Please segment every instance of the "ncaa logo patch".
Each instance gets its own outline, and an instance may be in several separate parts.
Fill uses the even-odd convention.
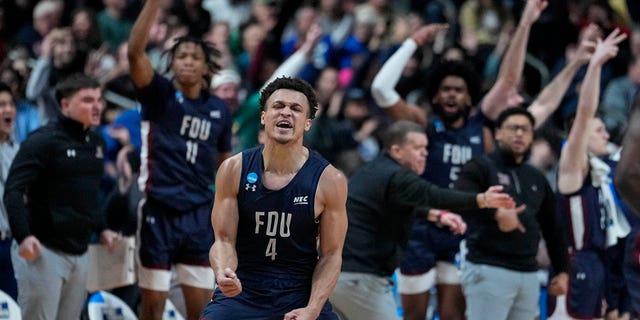
[[[255,172],[251,172],[247,174],[246,179],[247,182],[245,186],[245,190],[254,192],[256,191],[256,187],[255,182],[257,182],[258,178],[258,176]]]

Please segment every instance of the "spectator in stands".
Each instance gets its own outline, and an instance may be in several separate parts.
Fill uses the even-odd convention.
[[[28,49],[32,57],[37,57],[41,54],[40,43],[50,31],[60,26],[58,25],[60,17],[55,15],[59,14],[58,3],[52,0],[42,0],[37,4],[33,10],[33,22],[30,24],[23,25],[16,36],[16,40],[17,44],[23,46]]]
[[[9,173],[9,169],[16,154],[19,148],[19,144],[13,134],[13,128],[16,117],[16,105],[10,87],[4,83],[0,83],[0,195],[3,195],[5,191],[5,185]],[[0,289],[16,301],[18,296],[16,280],[14,274],[14,270],[11,261],[11,248],[13,240],[4,201],[0,198]]]
[[[70,27],[78,50],[86,53],[99,48],[102,43],[102,39],[100,37],[100,32],[95,12],[89,8],[77,8],[72,12],[71,17],[72,21]]]
[[[25,81],[19,73],[10,66],[0,71],[0,82],[7,84],[10,87],[12,95],[16,104],[17,112],[14,124],[14,137],[19,143],[25,140],[29,133],[40,127],[41,121],[36,106],[24,98]]]
[[[104,9],[98,13],[97,18],[101,38],[107,45],[109,49],[116,50],[120,44],[126,41],[129,37],[133,23],[124,16],[124,12],[126,8],[127,2],[126,0],[103,0]]]
[[[629,116],[634,100],[640,89],[640,55],[636,57],[632,56],[630,59],[627,74],[624,76],[611,80],[604,91],[604,94],[601,106],[601,110],[603,114],[603,119],[608,132],[610,133],[612,142],[620,144],[628,122]]]
[[[174,1],[174,5],[170,12],[174,15],[189,28],[189,35],[198,38],[203,36],[209,29],[212,21],[210,13],[202,7],[202,0],[187,0],[183,1]]]
[[[68,76],[71,74],[84,71],[86,56],[79,55],[69,27],[51,31],[45,38],[42,43],[40,56],[39,56],[27,82],[26,95],[27,99],[33,101],[37,101],[39,112],[43,118],[43,123],[54,121],[57,117],[59,110],[57,106],[57,102],[54,96],[53,88],[59,80]]]

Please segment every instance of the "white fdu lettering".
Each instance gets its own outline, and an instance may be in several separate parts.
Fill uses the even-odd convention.
[[[465,163],[472,158],[472,151],[471,147],[467,146],[462,146],[446,143],[443,150],[443,163],[450,163],[456,165],[461,165]]]
[[[270,211],[266,213],[266,227],[264,229],[265,235],[270,236],[290,237],[290,227],[292,216],[292,214],[283,212],[280,213],[276,211]],[[256,224],[255,229],[255,234],[259,234],[263,229],[261,226],[265,225],[264,217],[266,212],[255,212],[255,220]]]
[[[207,120],[194,117],[187,115],[183,116],[183,117],[180,129],[180,134],[184,136],[186,134],[189,138],[194,139],[199,139],[205,142],[209,137],[211,129],[211,122]]]

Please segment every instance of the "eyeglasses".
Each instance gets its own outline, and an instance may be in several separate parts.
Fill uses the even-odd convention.
[[[504,129],[514,133],[520,130],[524,133],[530,133],[534,130],[533,129],[530,125],[504,125],[503,128]]]

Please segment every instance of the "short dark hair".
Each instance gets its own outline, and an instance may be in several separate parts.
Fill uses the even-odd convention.
[[[220,65],[214,61],[220,57],[220,52],[216,49],[214,45],[209,42],[203,40],[192,36],[183,36],[175,39],[174,45],[163,53],[168,56],[168,63],[166,67],[166,72],[172,71],[171,70],[176,50],[179,46],[185,43],[193,43],[199,46],[203,51],[207,67],[209,72],[204,77],[207,89],[210,85],[211,79],[215,73],[220,70]]]
[[[283,76],[276,79],[269,83],[261,92],[259,102],[261,111],[265,111],[266,103],[269,98],[276,90],[283,89],[289,89],[303,93],[307,98],[310,108],[308,119],[309,118],[313,120],[318,109],[317,97],[313,88],[308,82],[298,78],[292,78]]]
[[[518,115],[522,115],[527,117],[530,122],[532,127],[535,127],[535,119],[531,113],[525,108],[521,107],[513,107],[504,110],[499,114],[495,122],[495,127],[500,128],[505,121],[512,116]]]
[[[8,92],[12,97],[13,100],[13,93],[9,85],[5,84],[4,82],[0,82],[0,93],[4,92]]]
[[[59,82],[55,87],[55,92],[56,100],[59,104],[63,98],[67,98],[71,96],[80,90],[90,88],[90,89],[99,88],[100,86],[99,82],[93,78],[86,75],[82,73],[75,73],[65,78]]]
[[[383,137],[383,146],[386,151],[390,150],[391,146],[396,145],[400,145],[406,142],[408,134],[412,132],[421,133],[426,134],[425,128],[416,123],[406,120],[400,120],[395,122],[387,128],[385,135]]]
[[[471,99],[472,105],[476,105],[479,101],[481,89],[480,85],[481,81],[479,76],[472,64],[468,62],[462,61],[442,60],[436,64],[430,72],[428,76],[426,88],[426,94],[430,103],[438,92],[442,81],[448,76],[454,76],[462,78],[467,86],[467,90]]]

